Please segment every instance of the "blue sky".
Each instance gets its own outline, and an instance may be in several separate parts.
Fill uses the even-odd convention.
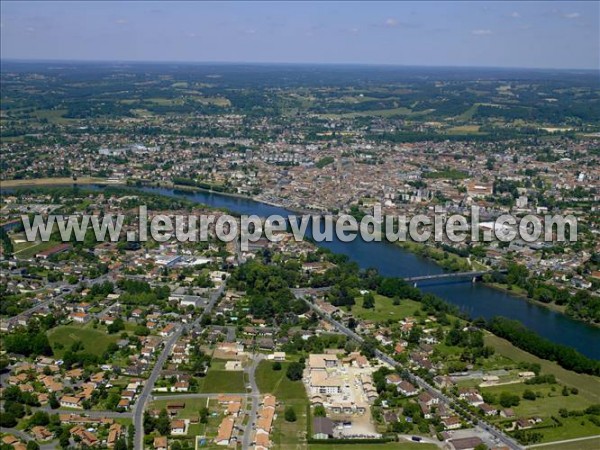
[[[309,2],[90,2],[31,2],[3,0],[1,4],[1,58],[81,60],[275,62],[352,63],[448,66],[535,67],[546,68],[600,68],[600,2],[594,2]]]

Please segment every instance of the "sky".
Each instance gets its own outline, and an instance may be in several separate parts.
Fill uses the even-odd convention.
[[[0,4],[0,56],[4,59],[226,62],[348,63],[442,66],[469,66],[600,69],[600,2],[513,2],[509,1],[489,2],[341,2],[250,2],[102,1],[34,2],[3,0]]]

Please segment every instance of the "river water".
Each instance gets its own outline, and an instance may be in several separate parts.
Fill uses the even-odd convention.
[[[583,354],[596,359],[600,359],[600,329],[568,317],[505,292],[488,287],[480,283],[460,282],[446,283],[426,284],[418,287],[427,292],[431,292],[453,304],[473,318],[482,317],[487,319],[496,316],[502,316],[517,320],[540,335],[554,342],[573,347]],[[359,238],[347,243],[336,240],[318,244],[336,253],[345,254],[362,268],[377,268],[380,274],[387,276],[406,277],[428,275],[442,273],[443,269],[432,261],[415,255],[393,244],[386,242],[365,242]],[[170,196],[184,197],[209,206],[228,209],[239,214],[255,214],[262,217],[277,214],[285,217],[294,213],[283,208],[269,205],[248,199],[207,192],[192,192],[161,188],[144,188],[145,191]]]

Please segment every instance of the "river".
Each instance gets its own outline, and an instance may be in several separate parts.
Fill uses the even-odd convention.
[[[551,341],[573,347],[583,354],[596,359],[600,359],[600,328],[594,327],[505,292],[491,288],[480,283],[461,282],[447,283],[418,286],[424,291],[431,292],[453,304],[473,318],[482,317],[487,319],[496,316],[502,316],[518,320],[526,326]],[[374,267],[384,276],[409,277],[442,273],[443,269],[432,261],[418,256],[393,244],[386,242],[366,242],[356,238],[353,242],[345,243],[337,240],[318,244],[336,253],[345,254],[362,268]],[[144,188],[145,191],[170,196],[180,196],[212,207],[225,208],[239,214],[254,214],[264,217],[274,214],[286,216],[294,213],[283,208],[269,205],[248,199],[207,192],[192,192],[162,188]]]

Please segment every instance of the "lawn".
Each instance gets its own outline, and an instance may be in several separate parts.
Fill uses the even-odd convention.
[[[397,321],[406,317],[415,315],[415,311],[420,310],[420,303],[406,299],[401,299],[399,305],[393,305],[392,299],[374,293],[375,299],[375,307],[371,309],[364,309],[362,306],[363,299],[359,296],[356,300],[356,304],[352,308],[352,314],[356,317],[365,320],[384,322],[388,320]]]
[[[179,399],[161,400],[159,395],[154,397],[158,399],[151,402],[149,409],[165,409],[168,403],[172,403],[185,402],[185,408],[178,411],[177,416],[178,418],[185,419],[198,418],[200,409],[208,405],[210,411],[215,412],[219,410],[215,400],[211,401],[205,398],[185,398]]]
[[[204,379],[204,383],[201,389],[201,393],[244,393],[246,392],[244,380],[244,371],[234,371],[216,370],[211,367]]]
[[[498,353],[516,362],[521,362],[521,361],[540,364],[542,373],[551,374],[555,375],[557,381],[570,387],[576,387],[579,391],[579,396],[588,399],[590,403],[600,403],[600,378],[584,374],[580,374],[564,369],[557,364],[553,362],[539,358],[516,347],[507,341],[489,333],[485,334],[485,343],[494,347]]]
[[[55,354],[60,357],[70,348],[72,344],[78,341],[82,342],[84,347],[83,351],[100,356],[107,348],[109,344],[117,342],[119,338],[119,334],[109,335],[98,329],[92,329],[91,324],[83,325],[69,325],[56,327],[48,332],[48,337]],[[65,347],[61,349],[56,349],[57,342],[61,344]]]
[[[187,435],[179,437],[179,439],[192,439],[196,436],[207,436],[207,444],[204,448],[220,448],[213,443],[212,439],[217,435],[218,427],[224,416],[222,407],[218,405],[217,401],[213,399],[207,402],[207,399],[194,398],[194,399],[187,398],[178,401],[185,401],[185,408],[179,411],[176,417],[183,419],[197,419],[199,416],[199,412],[202,407],[208,407],[210,412],[207,424],[198,423],[190,424]],[[167,403],[179,400],[158,400],[152,402],[149,408],[156,409],[162,409],[166,407]]]

